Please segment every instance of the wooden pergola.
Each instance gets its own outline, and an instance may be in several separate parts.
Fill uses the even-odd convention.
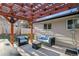
[[[18,20],[24,20],[28,21],[31,31],[30,32],[30,36],[29,43],[31,44],[33,41],[33,21],[37,19],[38,18],[44,17],[49,15],[57,13],[63,11],[67,10],[72,7],[79,5],[74,3],[73,5],[73,3],[69,4],[61,3],[1,3],[0,6],[0,15],[4,16],[10,23],[11,25],[10,31],[11,29],[10,37],[10,41],[13,47],[14,41],[14,23]]]

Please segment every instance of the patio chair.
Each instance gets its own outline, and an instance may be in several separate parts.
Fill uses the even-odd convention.
[[[17,36],[17,38],[16,38],[18,46],[22,46],[23,45],[28,44],[28,36]]]
[[[41,46],[42,44],[47,46],[50,47],[53,45],[55,45],[55,37],[50,37],[46,35],[39,35],[39,37],[38,35],[36,39],[38,39],[32,43],[32,48],[37,49],[41,48]]]

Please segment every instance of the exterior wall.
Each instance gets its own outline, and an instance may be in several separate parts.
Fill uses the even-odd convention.
[[[77,45],[79,48],[79,30],[76,30],[75,37],[75,38],[77,41],[78,45]]]
[[[72,32],[66,28],[66,21],[71,18],[74,17],[74,16],[70,17],[66,17],[58,19],[47,21],[36,23],[34,23],[34,26],[35,34],[39,34],[38,33],[42,32],[42,34],[45,34],[53,36],[56,38],[56,44],[58,45],[70,47],[73,47],[73,38],[74,40]],[[44,30],[43,28],[43,24],[46,23],[52,23],[52,29],[50,30]],[[79,40],[79,38],[78,40],[79,36],[78,38],[79,34],[79,30],[76,30],[75,35],[75,41],[76,39],[78,43]],[[39,31],[40,28],[40,32]],[[36,32],[36,30],[37,30],[37,31]],[[79,43],[78,44],[79,46]]]
[[[57,21],[53,23],[54,27],[54,35],[56,38],[56,44],[61,45],[63,45],[61,44],[62,42],[64,46],[65,45],[67,46],[72,45],[73,45],[73,40],[72,42],[73,37],[71,31],[69,30],[67,30],[66,25],[66,19],[64,20],[65,19],[58,21]],[[70,45],[68,45],[67,45],[68,43]],[[67,43],[66,45],[65,42],[66,43]]]

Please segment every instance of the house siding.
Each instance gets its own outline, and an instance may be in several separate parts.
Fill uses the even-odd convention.
[[[64,18],[53,20],[47,21],[36,23],[35,22],[33,26],[34,26],[35,33],[36,35],[40,34],[41,31],[42,33],[43,34],[50,35],[55,37],[56,39],[56,45],[66,46],[67,47],[72,47],[70,48],[74,47],[74,43],[73,45],[74,42],[73,41],[74,37],[73,39],[73,35],[72,31],[71,31],[66,28],[66,22],[68,19],[69,18],[69,19],[73,17],[68,17],[68,18]],[[52,23],[52,29],[50,30],[44,30],[43,28],[43,24],[46,23]],[[77,40],[77,44],[78,42],[77,46],[79,46],[79,42],[78,44],[79,41],[78,37],[79,39],[78,35],[79,37],[79,30],[76,30],[75,35],[75,40]],[[39,31],[39,29],[40,29],[40,30]]]

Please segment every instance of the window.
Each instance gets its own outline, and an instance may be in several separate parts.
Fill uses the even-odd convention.
[[[79,19],[75,20],[74,19],[75,27],[75,28],[79,28]]]
[[[52,29],[52,24],[50,23],[46,24],[44,24],[44,29]]]
[[[79,19],[70,19],[72,20],[68,20],[67,23],[67,28],[70,29],[74,29],[72,28],[78,29],[79,27]]]
[[[48,24],[48,29],[51,29],[51,24]]]
[[[47,24],[44,24],[44,29],[47,29]]]
[[[73,27],[73,20],[68,20],[67,24],[68,22],[68,29],[72,29]]]

